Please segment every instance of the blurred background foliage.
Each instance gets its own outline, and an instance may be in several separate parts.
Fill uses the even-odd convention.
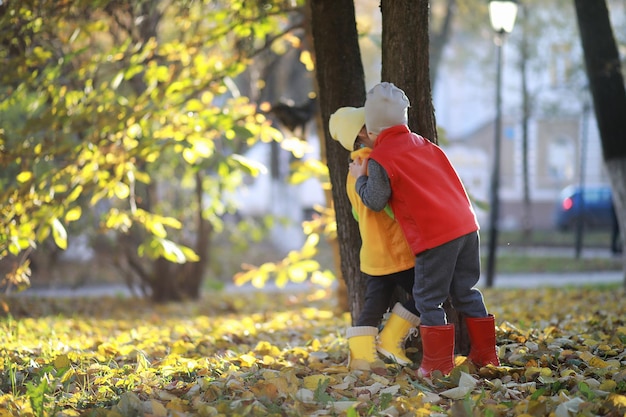
[[[68,235],[83,234],[109,267],[117,266],[129,282],[159,300],[196,297],[210,261],[214,238],[230,227],[238,230],[231,235],[246,234],[249,240],[261,240],[264,224],[225,222],[225,218],[237,209],[226,196],[240,185],[245,175],[256,175],[264,168],[242,154],[257,142],[282,142],[283,135],[259,107],[259,84],[245,85],[244,71],[258,71],[272,59],[297,45],[301,2],[289,1],[260,2],[234,1],[145,1],[5,1],[0,4],[0,56],[4,69],[1,76],[0,130],[2,174],[0,178],[1,200],[0,255],[8,281],[3,285],[27,286],[32,250],[50,240],[61,250],[68,248]]]
[[[235,277],[235,282],[264,285],[269,279],[281,284],[308,279],[325,284],[334,279],[333,266],[337,255],[327,243],[337,237],[333,204],[317,204],[301,226],[306,237],[300,249],[285,251],[273,246],[267,236],[288,220],[273,215],[244,216],[235,195],[249,180],[262,174],[276,177],[278,152],[289,153],[289,181],[300,185],[315,176],[328,195],[328,171],[324,159],[303,159],[309,145],[301,139],[315,134],[304,129],[318,114],[312,74],[314,66],[307,38],[305,0],[246,1],[242,0],[78,0],[0,1],[0,97],[0,268],[3,289],[26,288],[36,276],[40,284],[57,282],[81,285],[92,280],[123,282],[137,292],[159,301],[198,298],[203,286],[218,287]],[[452,16],[466,33],[480,33],[486,18],[475,0],[432,1],[431,66],[434,80],[440,54],[450,34]],[[380,35],[371,32],[377,25],[374,10],[361,9],[358,23],[364,61],[380,43]],[[562,245],[572,244],[572,234],[534,234],[535,243]],[[266,164],[247,156],[257,143],[270,146],[272,157]],[[604,245],[605,234],[587,236],[588,245]],[[502,236],[505,241],[529,244],[513,236]],[[440,131],[440,142],[446,142],[445,132]],[[507,271],[506,261],[498,266]]]

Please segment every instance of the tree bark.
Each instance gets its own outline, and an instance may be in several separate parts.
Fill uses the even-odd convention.
[[[623,240],[626,229],[626,117],[626,93],[617,46],[613,33],[606,1],[600,1],[574,0],[584,56],[586,70],[593,102],[595,115],[601,138],[603,154],[613,191],[613,199]],[[626,249],[623,253],[624,287],[626,287]]]
[[[409,115],[409,126],[411,130],[427,138],[433,142],[438,143],[435,117],[432,99],[429,65],[429,0],[381,0],[382,24],[382,81],[392,82],[406,92],[411,104]],[[457,353],[466,355],[469,351],[469,339],[465,322],[460,314],[454,310],[448,299],[444,306],[449,322],[455,324],[456,339],[455,348]]]
[[[382,22],[382,67],[381,80],[391,82],[406,92],[411,104],[409,115],[409,127],[414,131],[434,142],[438,143],[431,89],[429,66],[429,0],[381,0]]]
[[[328,131],[328,121],[331,114],[338,108],[344,106],[363,106],[365,98],[365,81],[358,40],[353,0],[309,0],[307,7],[310,14],[311,30],[314,48],[317,87],[324,134],[323,146],[329,171],[337,225],[337,235],[340,255],[341,275],[347,286],[352,322],[356,320],[361,310],[365,291],[364,281],[361,277],[359,255],[361,240],[357,223],[352,217],[351,208],[346,191],[346,176],[348,172],[349,153],[337,142],[332,139]]]

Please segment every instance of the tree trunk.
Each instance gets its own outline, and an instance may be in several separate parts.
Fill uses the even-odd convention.
[[[427,138],[433,142],[438,144],[429,70],[429,0],[381,0],[382,22],[382,81],[392,82],[406,92],[411,104],[409,115],[409,126],[411,130]],[[449,322],[455,324],[456,338],[455,349],[458,354],[467,354],[469,350],[469,340],[465,323],[461,315],[454,310],[448,300],[444,306]]]
[[[181,280],[182,290],[185,298],[197,300],[201,297],[201,288],[205,273],[210,261],[210,255],[211,241],[213,234],[213,229],[212,224],[203,216],[204,208],[203,201],[204,191],[202,170],[195,173],[195,189],[194,196],[197,204],[196,213],[195,244],[193,248],[200,259],[196,262],[188,262],[180,266]]]
[[[434,142],[438,143],[431,89],[429,66],[429,0],[381,0],[382,22],[382,67],[381,80],[391,82],[406,92],[411,104],[409,115],[409,127],[414,131]]]
[[[617,47],[611,25],[608,8],[605,1],[574,0],[584,56],[587,75],[594,106],[595,115],[601,138],[603,154],[612,186],[614,203],[619,224],[623,239],[626,229],[626,117],[626,91]],[[626,250],[623,251],[624,287],[626,287]]]
[[[149,286],[151,294],[151,300],[156,303],[176,302],[184,299],[181,286],[178,278],[177,267],[172,263],[163,258],[159,258],[151,262],[152,269],[152,273],[149,277],[150,279],[145,283]]]
[[[337,224],[337,233],[341,263],[341,275],[347,286],[352,320],[354,322],[359,315],[364,298],[365,288],[364,281],[361,277],[359,257],[361,242],[358,226],[351,213],[351,208],[346,191],[346,177],[348,170],[349,152],[331,138],[328,131],[328,121],[331,114],[338,108],[344,106],[363,106],[365,98],[365,88],[364,73],[360,53],[356,25],[354,4],[352,0],[309,0],[307,9],[310,13],[311,31],[314,47],[315,61],[320,65],[315,65],[321,115],[323,123],[324,141],[323,146],[326,150],[326,160],[328,165]]]

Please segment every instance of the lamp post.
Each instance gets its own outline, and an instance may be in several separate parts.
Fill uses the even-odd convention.
[[[591,107],[589,100],[585,99],[583,103],[581,142],[579,184],[581,190],[580,197],[580,213],[584,213],[586,203],[584,194],[586,164],[588,127],[588,118]],[[575,258],[580,260],[582,251],[583,236],[584,220],[582,215],[576,219],[575,240]]]
[[[499,197],[500,175],[501,132],[502,128],[501,123],[501,92],[502,70],[502,47],[504,40],[506,34],[511,32],[514,26],[518,8],[516,0],[503,1],[497,0],[491,0],[489,3],[489,12],[491,24],[495,32],[495,36],[494,40],[497,51],[496,105],[495,131],[490,192],[490,226],[487,269],[486,286],[493,287],[495,270],[498,229],[499,208],[500,204]]]

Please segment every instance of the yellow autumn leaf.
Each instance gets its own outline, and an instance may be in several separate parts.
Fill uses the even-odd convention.
[[[597,368],[605,368],[609,366],[607,362],[589,352],[590,351],[582,351],[579,355],[580,358],[592,367]]]
[[[60,248],[64,250],[67,249],[67,234],[66,230],[62,224],[57,218],[53,218],[51,223],[52,229],[52,233],[55,244]]]
[[[123,200],[124,199],[130,196],[130,189],[128,185],[122,182],[118,182],[115,186],[114,189],[114,193],[116,197]]]
[[[185,353],[190,350],[191,350],[195,347],[191,343],[181,340],[179,340],[174,342],[171,348],[171,354],[180,355]]]
[[[307,50],[303,50],[300,55],[300,60],[305,66],[308,72],[309,71],[313,71],[314,67],[313,59],[311,53]]]
[[[617,384],[614,380],[608,379],[606,379],[600,383],[599,388],[600,390],[610,392],[614,390],[616,388]]]
[[[319,385],[323,384],[325,381],[329,381],[329,377],[325,375],[317,374],[319,375],[311,375],[304,378],[303,383],[303,387],[310,390],[314,390],[313,391],[317,389]]]
[[[264,365],[271,365],[275,363],[276,361],[274,357],[268,355],[264,355],[261,360]]]
[[[315,351],[315,350],[319,350],[321,348],[321,344],[319,340],[320,339],[313,339],[310,344],[311,349]]]
[[[279,377],[271,379],[271,381],[276,387],[280,393],[289,395],[291,394],[295,394],[295,393],[297,389],[297,384],[290,383],[286,378],[282,377]]]
[[[54,368],[58,370],[68,368],[70,367],[71,363],[67,355],[57,355],[55,359],[54,360]]]
[[[284,393],[280,392],[276,385],[272,382],[263,381],[259,381],[256,385],[251,388],[252,393],[257,397],[262,397],[267,399],[273,402],[278,398],[285,397]]]
[[[179,398],[174,398],[166,404],[165,408],[168,410],[173,411],[177,411],[184,412],[189,410],[189,408],[184,400]]]
[[[239,360],[242,362],[242,366],[250,367],[254,365],[257,361],[256,357],[252,355],[246,354],[244,354],[239,356]]]
[[[626,409],[626,395],[616,394],[610,394],[608,398],[611,404],[620,408]]]
[[[28,181],[33,178],[33,173],[29,171],[21,171],[17,176],[17,181],[21,183],[24,183]]]
[[[280,353],[280,349],[267,341],[259,341],[254,349],[254,351],[257,353],[265,355],[271,355],[277,357]]]
[[[76,220],[80,219],[80,218],[82,214],[82,210],[80,206],[77,206],[73,208],[66,212],[65,217],[65,221],[68,222],[76,221]]]

